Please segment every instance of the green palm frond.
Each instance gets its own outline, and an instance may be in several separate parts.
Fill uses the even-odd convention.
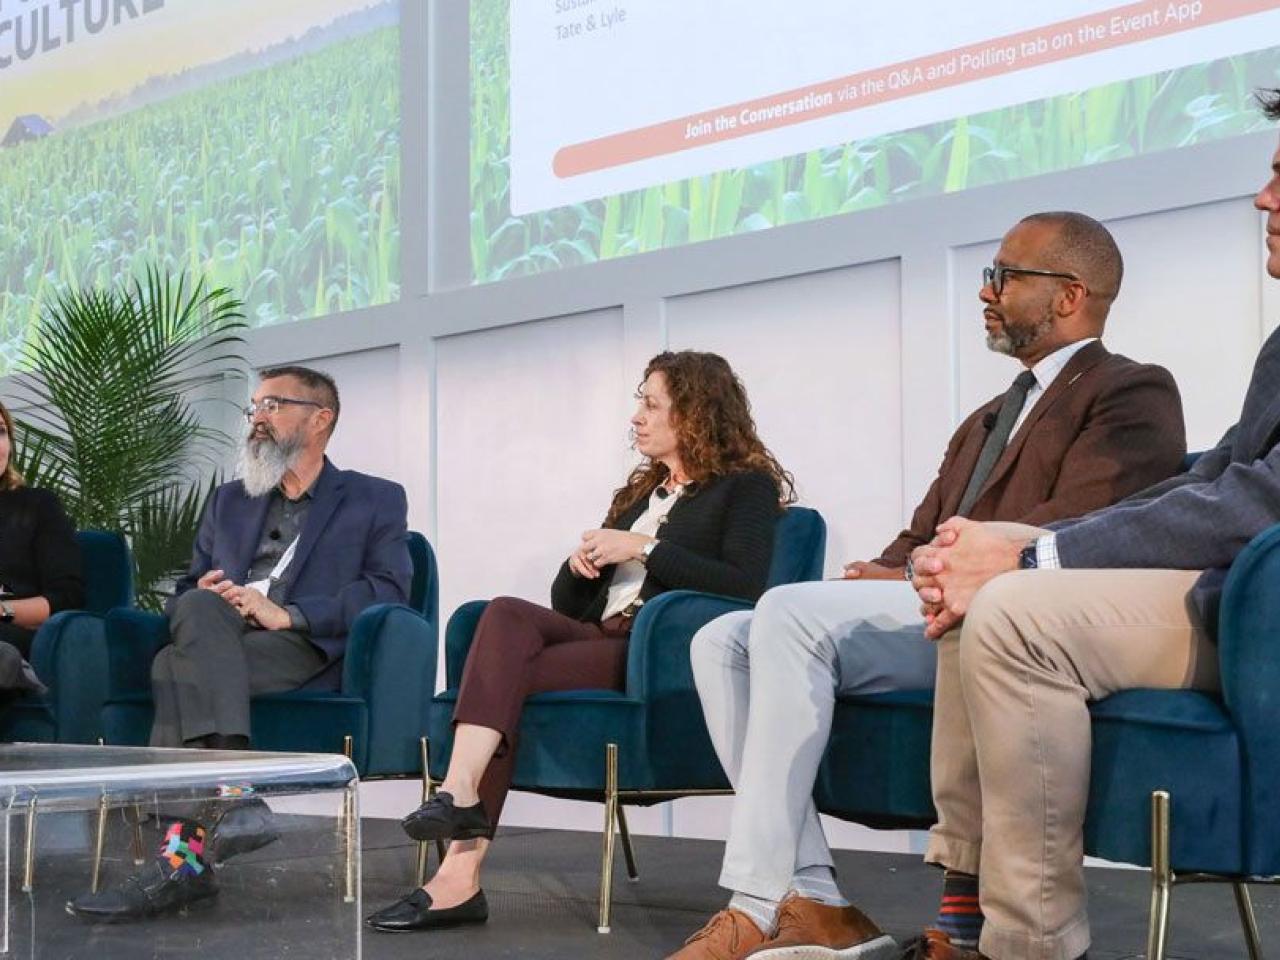
[[[144,609],[161,610],[168,595],[169,584],[187,569],[204,505],[221,478],[215,477],[206,484],[193,483],[185,487],[174,485],[139,502],[133,516],[133,553],[136,575],[138,605]]]
[[[172,540],[183,534],[183,559],[188,555],[205,488],[190,479],[215,467],[229,439],[225,433],[205,426],[192,404],[198,394],[244,366],[239,350],[245,325],[241,302],[229,291],[152,270],[126,288],[73,290],[58,294],[24,351],[23,372],[15,378],[17,390],[31,405],[24,413],[16,462],[31,484],[55,489],[79,527],[118,530],[130,539],[137,560],[138,598],[146,597],[174,570]]]

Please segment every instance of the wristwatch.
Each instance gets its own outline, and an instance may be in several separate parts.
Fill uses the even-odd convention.
[[[6,601],[0,601],[0,623],[8,624],[14,621],[16,614],[14,609],[10,603]]]
[[[1038,563],[1037,540],[1032,540],[1025,545],[1019,553],[1018,564],[1018,569],[1038,569]]]
[[[643,565],[647,565],[649,558],[659,542],[657,539],[653,539],[643,545],[640,552],[639,562]]]

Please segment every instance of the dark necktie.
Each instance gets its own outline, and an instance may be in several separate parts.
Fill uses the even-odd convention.
[[[1004,396],[998,414],[982,448],[956,513],[960,516],[967,516],[1006,445],[1025,402],[1028,391],[1037,382],[1034,374],[1028,369],[1019,374]]]

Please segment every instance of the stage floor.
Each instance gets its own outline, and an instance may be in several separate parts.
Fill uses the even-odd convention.
[[[661,960],[725,903],[726,894],[715,886],[722,844],[705,841],[636,837],[640,882],[628,882],[618,853],[612,934],[595,933],[599,843],[595,834],[520,829],[501,835],[494,847],[485,886],[491,914],[485,927],[433,933],[394,935],[366,933],[365,956],[371,960],[487,960],[491,958],[596,958]],[[915,935],[936,909],[941,876],[913,855],[837,851],[836,856],[844,892],[900,941]],[[1150,887],[1146,872],[1091,868],[1089,875],[1094,942],[1090,960],[1116,960],[1143,954]],[[1230,887],[1214,885],[1175,889],[1169,957],[1220,960],[1247,956]],[[402,894],[412,870],[413,849],[400,842],[394,822],[366,820],[364,890],[366,912]],[[1255,886],[1252,894],[1264,945],[1280,939],[1280,889]]]
[[[660,960],[725,903],[726,894],[715,886],[722,845],[706,841],[638,837],[636,842],[641,881],[629,883],[618,854],[612,934],[601,936],[595,930],[600,845],[596,833],[514,829],[501,833],[491,855],[485,886],[492,916],[487,925],[449,931],[395,935],[364,932],[363,951],[367,960],[490,960],[494,958],[595,958]],[[941,877],[912,854],[836,852],[844,892],[895,937],[914,936],[934,912]],[[181,955],[269,959],[262,947],[236,928],[235,915],[263,898],[247,871],[239,879],[234,861],[220,873],[221,895],[209,908],[161,921],[166,947],[185,946]],[[1089,877],[1094,937],[1091,960],[1115,960],[1142,955],[1149,890],[1145,871],[1092,869]],[[1246,957],[1229,886],[1189,886],[1175,890],[1169,957],[1223,960]],[[416,851],[393,820],[365,820],[363,910],[367,914],[407,891]],[[87,949],[96,960],[134,960],[136,945],[128,928],[66,925],[59,904],[48,904],[39,912],[75,942],[74,954]],[[307,875],[303,860],[293,862],[272,880],[276,922],[290,924],[287,903],[295,896],[309,897],[318,880]],[[1264,944],[1280,939],[1280,889],[1260,887],[1252,891]],[[297,955],[315,954],[307,942],[319,931],[297,924]],[[113,875],[129,869],[118,860],[108,868]],[[125,839],[121,834],[108,849],[121,850]]]

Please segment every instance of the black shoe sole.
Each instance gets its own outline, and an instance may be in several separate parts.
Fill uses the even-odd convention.
[[[366,918],[365,925],[370,929],[380,933],[416,933],[431,930],[446,929],[464,926],[486,924],[488,917],[462,917],[437,921],[418,926],[400,926],[392,927],[378,925],[372,922],[372,918]]]
[[[463,828],[448,834],[440,834],[425,828],[417,822],[410,822],[407,818],[401,822],[402,829],[412,839],[419,842],[427,842],[482,839],[489,839],[491,830],[487,827],[473,827]]]
[[[206,909],[214,905],[218,897],[217,891],[208,895],[199,897],[179,906],[133,914],[100,914],[76,911],[71,902],[65,904],[66,913],[79,920],[94,924],[111,925],[147,921],[164,916],[179,915],[192,909]]]

